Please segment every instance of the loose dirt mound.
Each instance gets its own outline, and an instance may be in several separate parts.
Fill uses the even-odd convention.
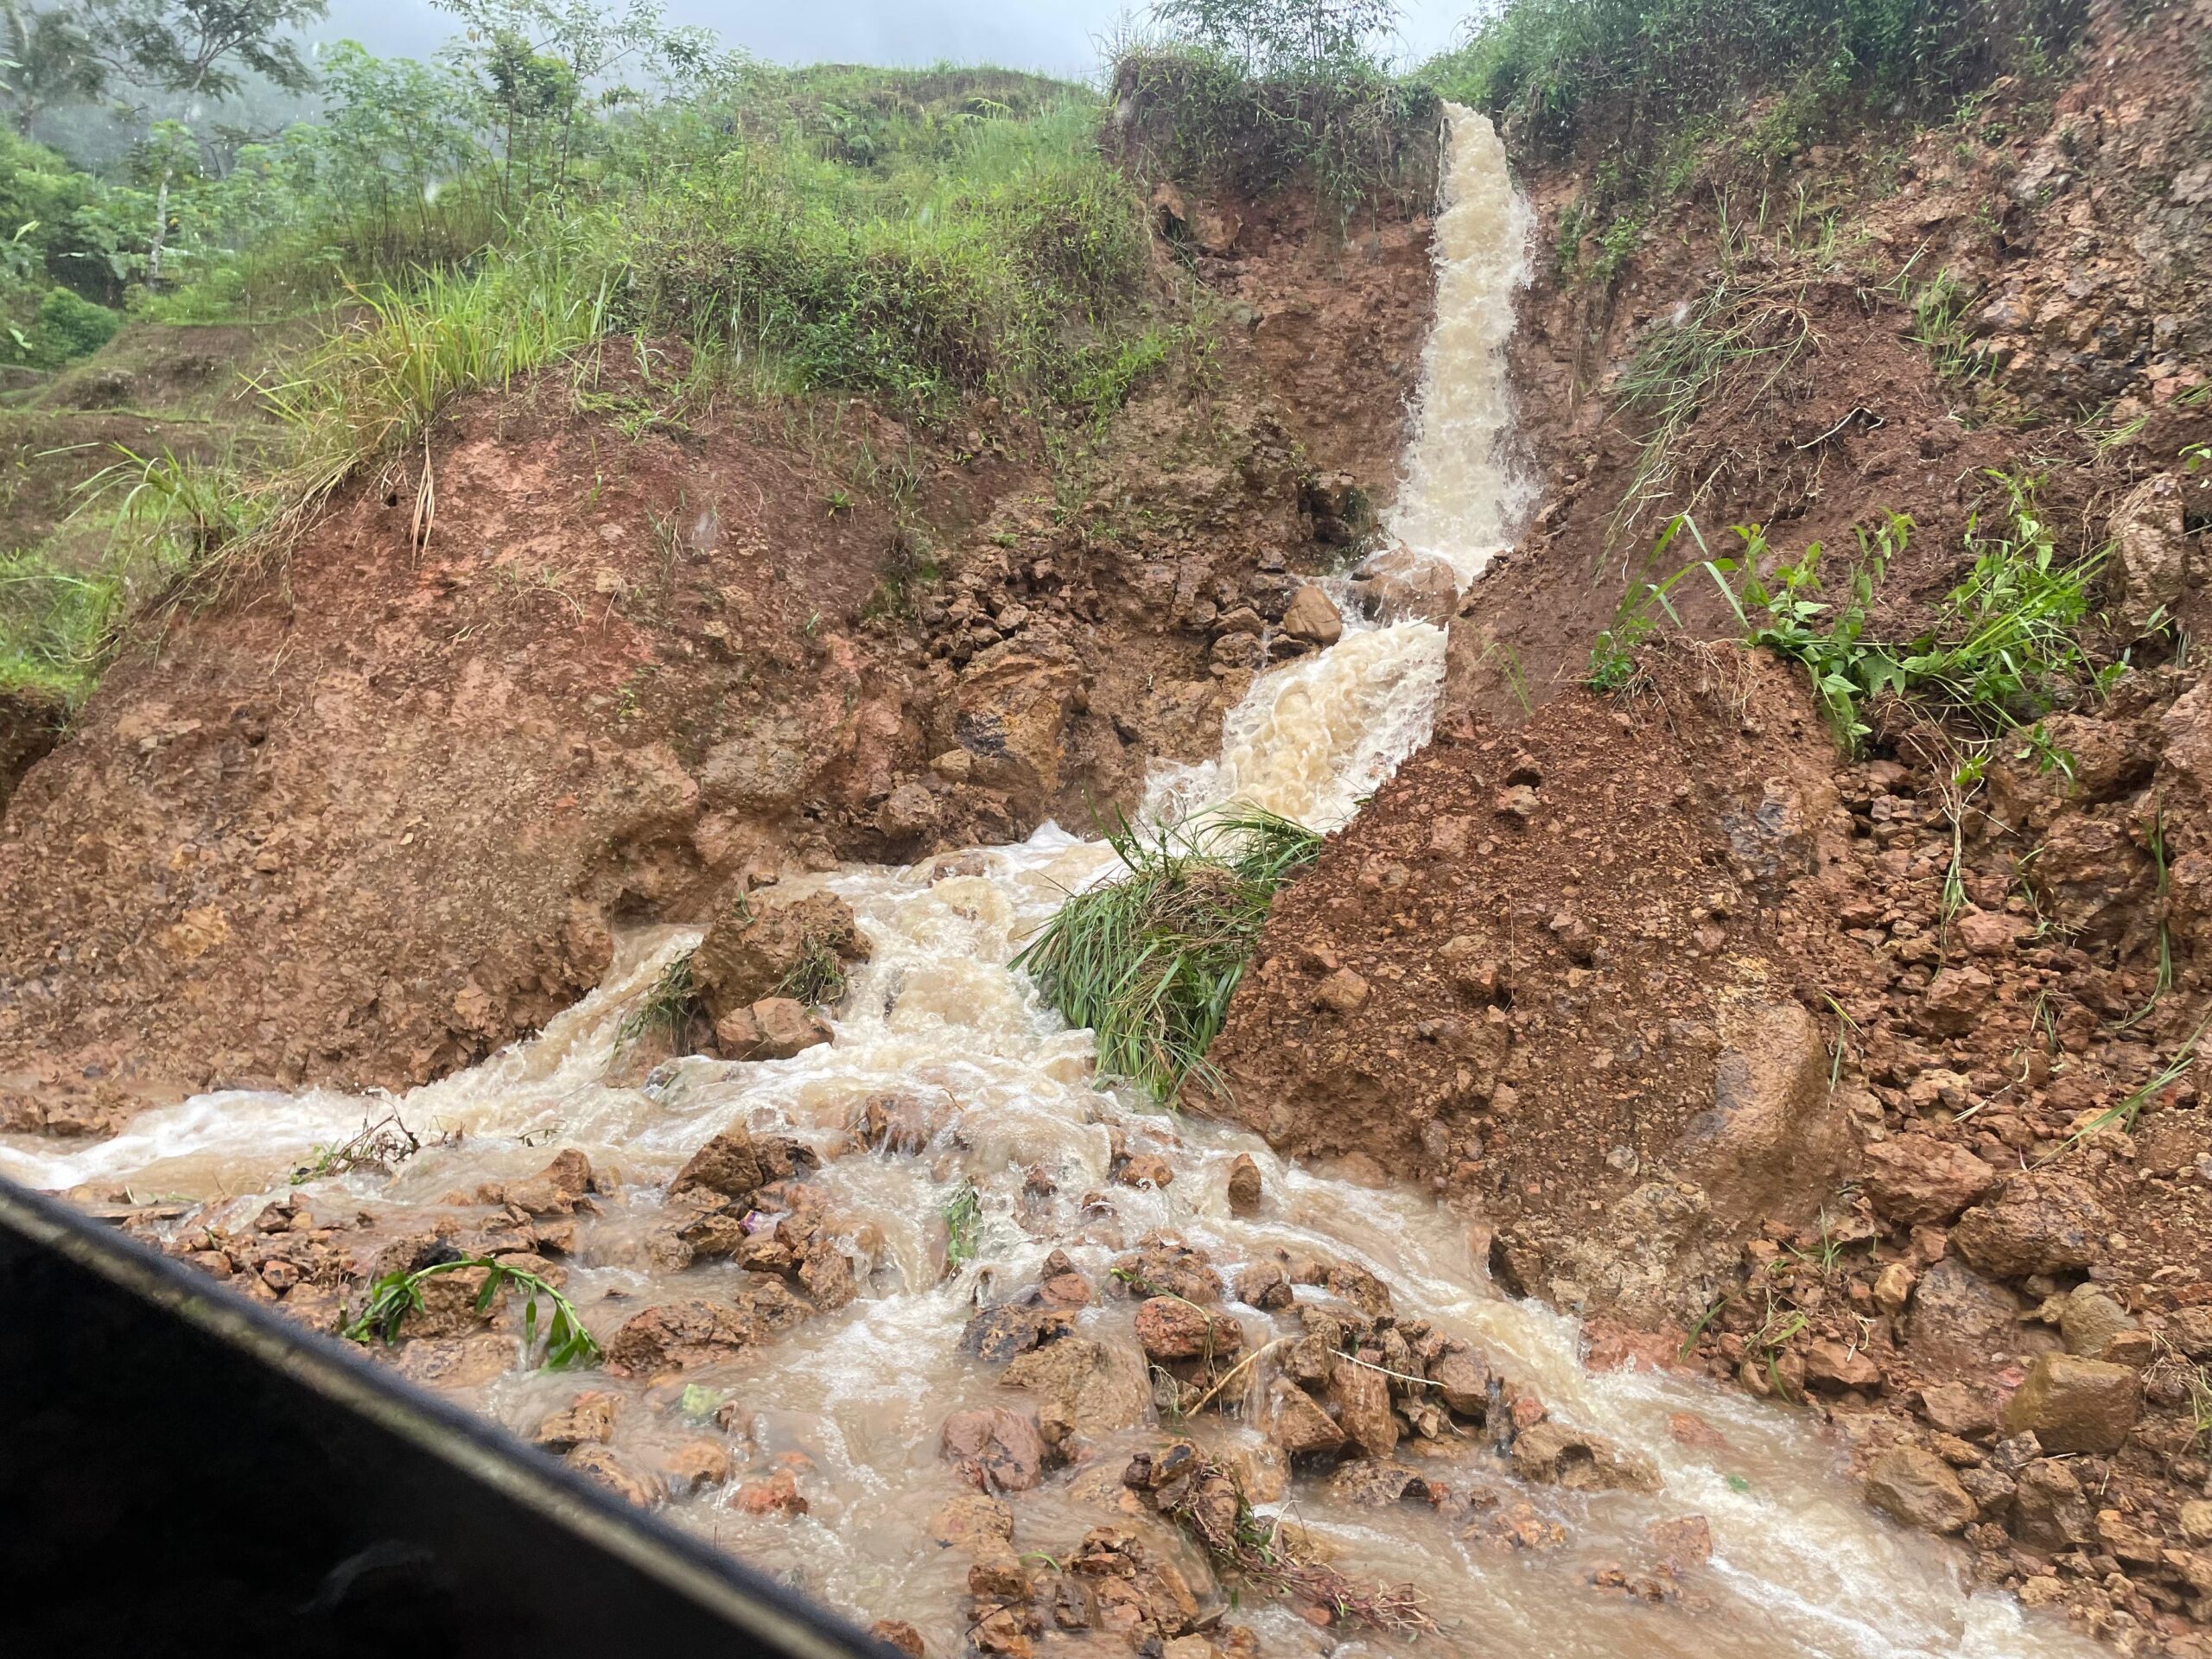
[[[1811,1219],[1847,1150],[1845,1103],[1828,1090],[1828,1057],[1804,995],[1813,917],[1848,870],[1827,737],[1797,677],[1723,646],[1684,652],[1655,664],[1647,690],[1624,703],[1582,692],[1556,699],[1517,733],[1464,722],[1411,760],[1274,906],[1253,977],[1211,1056],[1232,1090],[1227,1109],[1280,1146],[1317,1157],[1354,1154],[1425,1178],[1503,1229],[1500,1258],[1532,1287],[1648,1323],[1671,1315],[1689,1284],[1732,1262],[1743,1237],[1768,1216]]]

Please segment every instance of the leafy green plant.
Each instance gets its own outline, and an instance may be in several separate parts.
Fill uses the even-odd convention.
[[[1679,627],[1681,621],[1668,596],[1673,587],[1695,566],[1683,565],[1662,582],[1643,581],[1625,593],[1610,627],[1601,632],[1592,647],[1584,683],[1592,689],[1616,695],[1627,692],[1643,683],[1637,652],[1657,628],[1659,611]],[[1675,537],[1690,522],[1679,515],[1663,530],[1645,564],[1648,569],[1661,563]]]
[[[1859,531],[1859,555],[1837,599],[1823,598],[1819,543],[1809,544],[1799,558],[1759,574],[1767,543],[1759,525],[1734,527],[1744,549],[1738,557],[1708,559],[1705,566],[1737,617],[1746,640],[1804,664],[1840,741],[1854,748],[1870,732],[1863,716],[1868,701],[1887,692],[1963,718],[1990,737],[2034,721],[2081,687],[2090,664],[2078,638],[2102,554],[2069,563],[2059,556],[2050,528],[2036,507],[2031,481],[1992,472],[2006,503],[2000,528],[1986,535],[1979,514],[1969,523],[1968,548],[1975,556],[1967,578],[1944,597],[1935,626],[1910,639],[1884,640],[1870,636],[1870,604],[1888,564],[1907,544],[1912,521],[1895,512],[1872,531]]]
[[[388,1344],[397,1341],[402,1323],[409,1313],[423,1310],[423,1286],[435,1276],[475,1268],[486,1269],[486,1278],[474,1306],[479,1315],[488,1312],[502,1287],[512,1282],[524,1297],[524,1341],[525,1356],[537,1349],[539,1328],[538,1298],[545,1298],[553,1311],[545,1324],[545,1343],[541,1368],[556,1371],[598,1363],[601,1345],[582,1322],[571,1301],[538,1275],[487,1257],[459,1256],[413,1269],[396,1271],[373,1281],[362,1313],[342,1332],[346,1338],[365,1344],[378,1337]]]
[[[982,1215],[981,1195],[972,1182],[963,1181],[950,1199],[941,1207],[940,1213],[947,1230],[947,1262],[956,1271],[974,1259],[976,1254]]]
[[[1319,835],[1271,812],[1249,807],[1213,812],[1181,829],[1156,830],[1147,838],[1123,818],[1108,837],[1128,874],[1071,897],[1013,962],[1033,978],[1045,999],[1073,1024],[1093,1030],[1101,1071],[1128,1079],[1158,1101],[1173,1101],[1186,1080],[1217,1091],[1226,1087],[1203,1061],[1205,1051],[1219,1031],[1274,893],[1319,855]]]

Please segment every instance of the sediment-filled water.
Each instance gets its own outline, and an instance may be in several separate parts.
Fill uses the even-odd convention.
[[[971,1617],[963,1555],[929,1542],[925,1520],[964,1487],[938,1452],[940,1424],[956,1409],[1021,1402],[957,1342],[976,1305],[1032,1283],[1056,1247],[1103,1290],[1109,1261],[1153,1229],[1173,1229],[1224,1271],[1284,1247],[1362,1266],[1389,1284],[1399,1309],[1469,1339],[1564,1418],[1651,1460],[1661,1490],[1584,1495],[1519,1484],[1481,1440],[1420,1458],[1425,1474],[1563,1528],[1554,1548],[1513,1548],[1424,1503],[1357,1510],[1302,1478],[1281,1503],[1353,1575],[1416,1586],[1440,1630],[1412,1644],[1431,1651],[1552,1659],[1776,1659],[1776,1656],[2069,1655],[2090,1650],[2063,1625],[1993,1594],[1965,1594],[1961,1556],[1869,1512],[1810,1416],[1676,1376],[1585,1370],[1573,1321],[1491,1288],[1465,1220],[1413,1188],[1375,1190],[1281,1163],[1255,1138],[1097,1087],[1087,1033],[1068,1030],[1007,962],[1067,894],[1110,873],[1112,852],[1047,827],[1025,843],[906,868],[857,868],[810,880],[850,903],[874,948],[835,1016],[835,1042],[772,1064],[678,1059],[634,1087],[607,1081],[621,1019],[695,932],[662,928],[630,936],[607,983],[531,1040],[394,1103],[327,1092],[213,1095],[143,1116],[115,1140],[63,1156],[29,1140],[0,1146],[0,1170],[42,1187],[126,1182],[137,1198],[231,1196],[240,1216],[283,1192],[302,1155],[396,1107],[417,1134],[459,1130],[384,1177],[359,1173],[308,1185],[310,1203],[387,1211],[537,1172],[555,1147],[578,1147],[618,1185],[569,1262],[568,1293],[601,1336],[653,1302],[733,1291],[746,1276],[727,1263],[664,1272],[644,1252],[666,1183],[690,1154],[731,1122],[799,1138],[831,1154],[812,1179],[872,1262],[855,1302],[690,1380],[734,1406],[754,1447],[747,1473],[795,1469],[807,1514],[745,1514],[725,1484],[675,1503],[677,1520],[846,1611],[913,1620],[937,1656],[962,1652]],[[1510,414],[1500,351],[1510,333],[1527,220],[1488,123],[1454,110],[1438,243],[1438,320],[1395,534],[1471,581],[1510,532],[1517,504],[1501,445]],[[1441,629],[1353,624],[1336,647],[1268,674],[1228,721],[1220,760],[1157,779],[1156,808],[1243,798],[1331,829],[1424,738],[1444,665]],[[613,1448],[640,1466],[702,1431],[665,1386],[515,1369],[467,1397],[521,1433],[590,1386],[625,1395]],[[1642,1573],[1658,1559],[1653,1526],[1694,1515],[1709,1522],[1714,1553],[1658,1605],[1591,1581],[1609,1566]],[[1108,1517],[1065,1472],[1014,1498],[1017,1548],[1058,1554]],[[1287,1607],[1246,1595],[1234,1613],[1272,1654],[1401,1652],[1407,1639],[1312,1625]],[[844,1151],[860,1102],[881,1091],[923,1098],[942,1120],[919,1154]],[[946,1275],[942,1211],[970,1184],[982,1205],[974,1258]],[[1168,1159],[1175,1178],[1158,1191],[1110,1183],[1114,1134]],[[1240,1152],[1259,1163],[1267,1198],[1255,1217],[1230,1213],[1226,1172]],[[1079,1317],[1080,1330],[1127,1344],[1134,1302],[1109,1294]],[[1213,1416],[1168,1427],[1224,1448],[1259,1438],[1249,1426]],[[1098,1466],[1160,1436],[1156,1421],[1108,1442]],[[1234,1306],[1254,1344],[1294,1321]]]

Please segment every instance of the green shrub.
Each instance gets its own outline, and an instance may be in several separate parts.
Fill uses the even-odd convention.
[[[38,307],[30,336],[35,356],[44,365],[55,367],[99,350],[121,328],[124,320],[119,313],[86,300],[62,287],[49,289]]]
[[[1341,226],[1370,200],[1388,200],[1427,209],[1436,188],[1441,110],[1436,92],[1425,84],[1402,80],[1362,60],[1300,70],[1286,67],[1262,75],[1223,53],[1187,45],[1129,50],[1115,65],[1116,122],[1123,151],[1141,174],[1255,197],[1299,181],[1310,184]]]
[[[1777,137],[1791,142],[1814,125],[1813,109],[1856,101],[1883,112],[1924,118],[1947,111],[1959,99],[2004,74],[2039,68],[2077,39],[2088,12],[2085,0],[1513,0],[1457,51],[1431,62],[1425,72],[1446,95],[1524,124],[1529,140],[1543,152],[1561,156],[1588,139],[1631,158],[1656,154],[1670,131],[1751,97],[1783,94]]]
[[[2088,594],[2103,556],[2069,563],[2059,557],[2050,527],[2035,505],[2032,481],[1992,473],[2005,499],[1999,529],[1985,535],[1979,516],[1970,524],[1967,545],[1974,560],[1965,580],[1946,594],[1930,626],[1910,639],[1882,639],[1872,632],[1872,601],[1891,562],[1905,549],[1911,519],[1893,512],[1873,531],[1860,531],[1859,557],[1839,594],[1831,598],[1820,574],[1821,545],[1812,543],[1796,560],[1759,573],[1766,540],[1759,526],[1737,526],[1742,555],[1704,563],[1736,616],[1748,642],[1804,664],[1839,740],[1853,748],[1871,733],[1864,714],[1871,701],[1891,694],[1942,716],[1961,720],[1988,738],[2033,722],[2078,695],[2094,677],[2078,632],[2089,613]]]

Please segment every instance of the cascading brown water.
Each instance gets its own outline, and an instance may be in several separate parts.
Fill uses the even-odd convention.
[[[667,1386],[515,1370],[467,1393],[483,1410],[524,1432],[589,1385],[624,1395],[613,1448],[641,1466],[699,1433],[698,1400],[728,1401],[758,1472],[797,1468],[806,1514],[749,1514],[723,1482],[677,1502],[677,1518],[842,1610],[913,1620],[936,1655],[961,1651],[971,1617],[964,1556],[929,1541],[925,1519],[964,1488],[938,1452],[939,1426],[957,1409],[1019,1402],[957,1341],[976,1303],[1033,1282],[1056,1247],[1101,1285],[1111,1258],[1152,1229],[1173,1229],[1226,1269],[1282,1248],[1364,1267],[1390,1286],[1399,1308],[1472,1342],[1564,1419],[1650,1460],[1660,1490],[1581,1494],[1520,1485],[1477,1440],[1421,1457],[1425,1474],[1565,1530],[1555,1548],[1516,1550],[1425,1504],[1357,1509],[1318,1481],[1298,1479],[1281,1503],[1352,1576],[1415,1585],[1441,1630],[1426,1644],[1465,1654],[1772,1659],[1773,1655],[2062,1655],[2088,1650],[2062,1625],[1963,1587],[1959,1559],[1878,1519],[1840,1476],[1840,1450],[1798,1414],[1670,1375],[1586,1372],[1571,1319],[1492,1291],[1465,1223],[1421,1192],[1359,1188],[1278,1160],[1255,1139],[1097,1088],[1088,1033],[1067,1030],[1007,962],[1068,893],[1110,873],[1112,852],[1048,827],[1026,843],[908,869],[857,868],[813,880],[850,903],[874,950],[844,998],[833,1043],[772,1064],[672,1061],[635,1088],[607,1080],[623,1017],[695,933],[663,928],[632,936],[605,985],[529,1041],[397,1103],[417,1131],[461,1130],[384,1178],[357,1174],[309,1184],[311,1202],[438,1216],[442,1196],[535,1173],[553,1145],[581,1147],[619,1189],[581,1232],[567,1291],[601,1335],[652,1303],[734,1292],[747,1275],[727,1262],[665,1270],[644,1249],[674,1172],[713,1134],[734,1122],[800,1138],[832,1154],[811,1179],[830,1210],[859,1222],[845,1242],[864,1270],[858,1300],[687,1380],[707,1392],[686,1403]],[[1437,245],[1439,321],[1427,354],[1421,425],[1394,533],[1470,581],[1508,533],[1516,504],[1498,443],[1508,417],[1503,361],[1527,223],[1489,123],[1454,109]],[[1443,632],[1412,622],[1351,629],[1334,649],[1266,676],[1229,721],[1220,760],[1156,780],[1155,813],[1241,797],[1327,829],[1424,738],[1443,667]],[[312,1147],[343,1139],[391,1103],[315,1092],[213,1095],[142,1117],[115,1140],[70,1156],[0,1146],[0,1169],[42,1187],[127,1181],[139,1197],[237,1195],[231,1212],[251,1216]],[[1713,1554],[1662,1607],[1592,1584],[1603,1568],[1654,1560],[1653,1527],[1694,1515],[1710,1523]],[[1077,1471],[1016,1498],[1016,1548],[1060,1552],[1108,1517]],[[1403,1639],[1313,1627],[1287,1606],[1247,1597],[1235,1612],[1270,1654],[1396,1652]],[[857,1103],[883,1091],[920,1100],[942,1120],[918,1155],[847,1151]],[[1174,1179],[1159,1190],[1108,1185],[1115,1136],[1165,1156]],[[945,1274],[944,1207],[970,1185],[981,1205],[973,1259]],[[1268,1197],[1256,1216],[1230,1211],[1226,1175],[1240,1153],[1259,1164]],[[1133,1302],[1110,1295],[1079,1316],[1083,1332],[1128,1344]],[[1161,1435],[1157,1421],[1107,1436],[1091,1468],[1112,1471]],[[1225,1451],[1260,1439],[1240,1417],[1172,1425]],[[1234,1307],[1254,1345],[1294,1321]]]

